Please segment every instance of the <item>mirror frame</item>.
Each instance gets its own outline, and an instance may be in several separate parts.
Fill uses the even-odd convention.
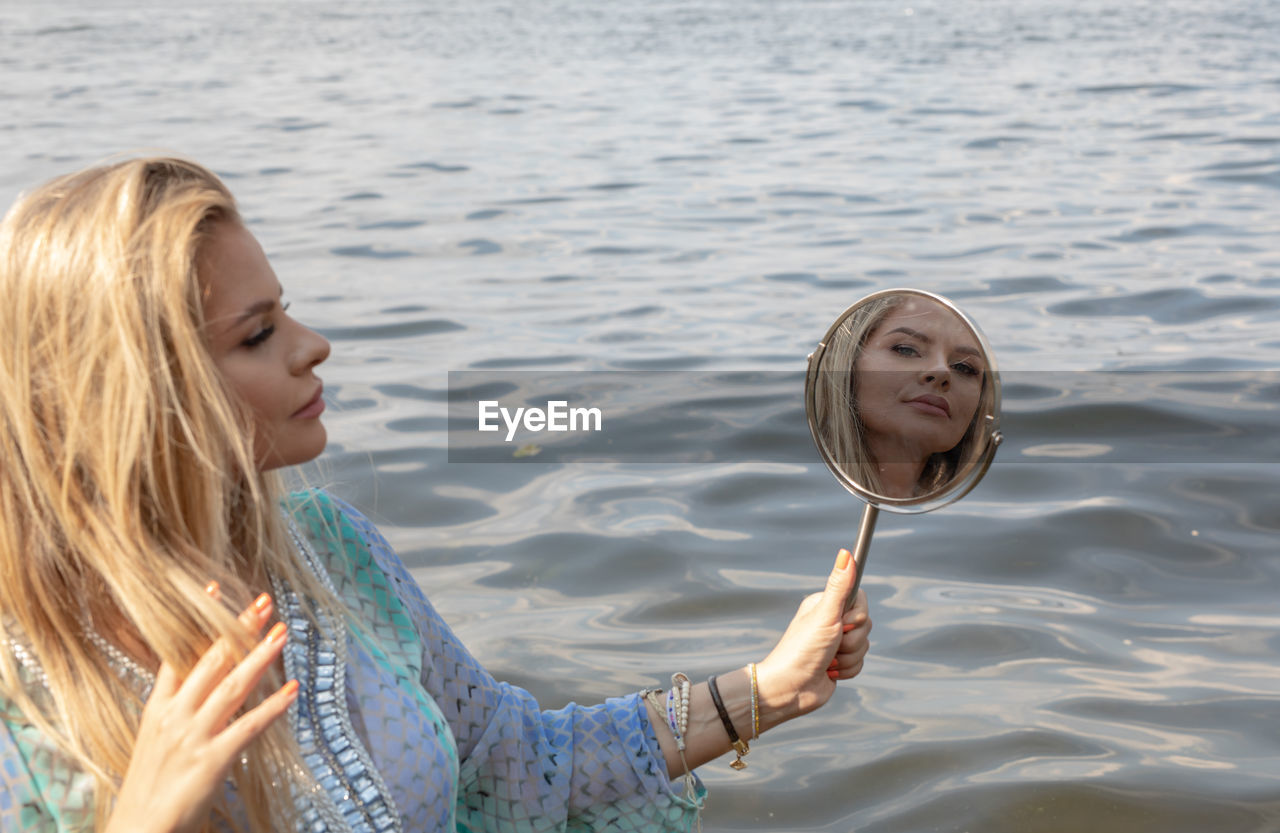
[[[1001,409],[1001,382],[994,352],[984,334],[974,321],[947,298],[920,289],[894,288],[875,292],[863,297],[845,309],[828,329],[813,352],[809,354],[805,385],[806,414],[811,435],[823,461],[839,482],[849,491],[870,505],[904,514],[914,514],[932,510],[956,501],[973,489],[986,473],[1003,438],[999,429]],[[854,481],[834,459],[819,434],[816,411],[816,383],[827,345],[846,318],[862,305],[887,296],[906,294],[925,298],[941,304],[956,315],[974,333],[985,356],[987,367],[986,372],[992,386],[990,410],[979,417],[986,423],[984,444],[975,460],[944,489],[914,498],[892,498],[872,492]]]

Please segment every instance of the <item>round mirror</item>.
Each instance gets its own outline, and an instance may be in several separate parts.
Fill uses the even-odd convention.
[[[958,499],[974,487],[987,470],[1002,439],[999,429],[1000,383],[994,355],[979,328],[949,300],[919,289],[891,289],[868,295],[848,308],[837,318],[809,358],[805,395],[808,420],[819,454],[842,485],[869,504],[854,553],[861,572],[878,508],[905,513],[928,511]]]

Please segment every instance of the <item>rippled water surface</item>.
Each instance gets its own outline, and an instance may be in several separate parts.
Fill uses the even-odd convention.
[[[706,830],[1256,833],[1280,830],[1278,462],[1273,426],[1280,422],[1280,2],[1245,2],[639,0],[471,3],[7,4],[0,8],[0,197],[117,152],[156,147],[192,155],[226,176],[294,301],[293,311],[333,339],[326,375],[331,443],[320,477],[381,521],[438,605],[491,670],[529,687],[548,705],[623,693],[684,669],[697,679],[760,657],[854,532],[860,509],[810,452],[800,388],[805,357],[838,311],[869,290],[909,285],[952,296],[983,325],[1006,373],[1007,444],[985,481],[966,500],[926,516],[882,516],[865,584],[874,616],[873,656],[824,711],[763,737],[742,774],[710,764]],[[449,464],[446,457],[447,370],[763,370],[795,374],[795,390],[722,400],[740,433],[709,439],[716,463]],[[1137,388],[1100,383],[1125,371],[1145,371]]]

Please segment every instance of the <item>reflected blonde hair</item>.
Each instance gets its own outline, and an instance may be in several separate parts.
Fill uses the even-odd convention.
[[[81,632],[86,614],[107,635],[126,631],[184,676],[213,640],[224,635],[247,650],[254,641],[235,617],[277,575],[313,601],[307,613],[340,611],[337,601],[296,558],[280,508],[284,490],[277,476],[257,472],[249,411],[224,385],[206,346],[197,254],[215,224],[240,222],[232,195],[213,173],[187,160],[159,158],[126,161],[61,177],[18,200],[0,226],[0,458],[0,694],[94,779],[96,830],[102,830],[131,757],[142,702]],[[310,787],[286,719],[280,719],[248,748],[248,764],[230,769],[251,830],[263,832],[293,827],[294,807],[280,787]],[[10,638],[34,654],[47,677],[47,687],[24,685],[18,663],[7,649]],[[245,708],[283,683],[273,668]],[[221,601],[204,592],[211,579],[221,584]],[[237,825],[215,795],[215,815]]]
[[[876,494],[885,494],[877,463],[871,453],[859,414],[856,364],[870,338],[891,311],[916,295],[901,293],[881,297],[860,306],[844,318],[825,346],[815,386],[815,409],[819,435],[833,461],[855,481]],[[984,369],[981,393],[975,414],[960,442],[952,449],[930,455],[916,484],[915,496],[925,495],[945,486],[954,478],[966,473],[974,465],[973,453],[982,433],[982,417],[989,410],[991,399],[991,384]]]

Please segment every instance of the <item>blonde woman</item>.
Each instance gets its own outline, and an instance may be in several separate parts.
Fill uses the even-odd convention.
[[[858,483],[880,496],[908,501],[940,490],[974,463],[982,426],[978,419],[991,395],[981,348],[968,325],[944,304],[923,295],[903,293],[881,296],[858,306],[845,317],[825,348],[815,394],[816,417],[822,439],[832,459]]]
[[[327,341],[289,316],[281,287],[224,185],[205,168],[179,159],[140,159],[83,171],[48,183],[18,201],[0,227],[0,524],[0,829],[42,831],[396,831],[687,830],[695,823],[703,791],[690,775],[682,796],[671,781],[779,723],[817,708],[862,667],[870,627],[864,599],[846,615],[840,605],[854,578],[843,550],[823,592],[808,598],[766,659],[693,686],[677,677],[670,691],[632,694],[595,707],[542,711],[525,691],[494,680],[453,636],[377,530],[356,510],[321,491],[284,495],[277,470],[315,458],[325,447],[322,388],[316,369],[330,352]]]

